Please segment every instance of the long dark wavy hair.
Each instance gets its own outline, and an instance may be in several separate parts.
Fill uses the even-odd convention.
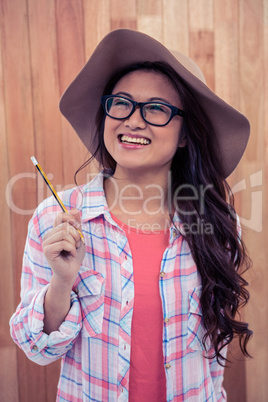
[[[213,147],[211,139],[215,134],[208,118],[186,84],[169,65],[163,62],[146,62],[130,66],[117,74],[109,81],[104,90],[103,95],[111,94],[116,83],[127,73],[140,69],[159,72],[168,77],[178,91],[185,114],[183,121],[181,136],[185,136],[187,144],[184,148],[178,148],[174,156],[171,167],[171,180],[173,200],[182,223],[182,227],[190,229],[183,234],[188,243],[202,281],[202,292],[200,300],[206,334],[203,340],[204,348],[208,337],[214,348],[216,357],[219,363],[223,365],[227,359],[222,353],[222,349],[232,341],[236,335],[239,339],[240,348],[245,356],[249,356],[247,345],[252,333],[247,324],[237,318],[240,308],[246,304],[249,298],[246,280],[241,276],[251,265],[245,246],[238,232],[238,224],[234,206],[234,198],[230,188],[223,175],[221,165],[218,158],[220,151],[215,151],[215,143]],[[75,174],[75,181],[77,173],[91,162],[94,158],[98,160],[106,173],[111,175],[115,172],[116,163],[106,149],[103,139],[105,115],[101,106],[96,116],[96,129],[94,138],[95,150],[92,154],[91,158],[82,165]],[[200,197],[193,197],[193,189],[206,189],[200,209]],[[180,198],[176,199],[179,190]]]

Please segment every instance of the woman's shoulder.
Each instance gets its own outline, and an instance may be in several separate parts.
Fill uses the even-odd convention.
[[[84,199],[94,188],[97,182],[101,188],[103,185],[103,179],[101,174],[96,175],[87,183],[80,186],[69,186],[62,190],[57,193],[60,199],[68,211],[75,208],[81,210],[83,205]],[[40,202],[34,214],[34,216],[42,217],[43,215],[52,213],[53,214],[61,211],[62,210],[55,197],[52,195]]]
[[[57,193],[59,197],[66,208],[68,212],[74,208],[82,212],[83,207],[87,202],[87,198],[91,197],[91,193],[96,191],[98,187],[100,191],[103,186],[103,178],[101,174],[99,174],[96,176],[86,184],[79,186],[64,189],[64,190]],[[37,233],[37,235],[43,237],[47,230],[51,229],[53,226],[55,218],[58,213],[62,211],[62,209],[53,195],[45,199],[40,203],[36,209],[30,222],[30,226],[34,227]]]
[[[69,210],[75,208],[79,209],[79,205],[81,204],[82,195],[84,191],[83,190],[85,186],[80,187],[75,187],[66,189],[62,191],[58,192],[58,196],[68,211]],[[40,202],[33,216],[38,216],[39,218],[46,214],[55,213],[59,212],[62,210],[60,206],[55,197],[52,195]]]
[[[47,198],[40,202],[33,215],[29,223],[29,231],[36,230],[37,236],[43,238],[46,232],[52,228],[57,214],[63,211],[55,198],[52,194],[51,196]],[[61,200],[68,211],[74,208],[81,209],[81,203],[79,195],[79,191],[76,187],[59,192],[58,194]]]

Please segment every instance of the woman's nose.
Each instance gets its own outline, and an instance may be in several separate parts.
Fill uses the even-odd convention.
[[[138,128],[143,129],[146,127],[146,123],[141,114],[141,111],[139,107],[136,107],[135,112],[134,110],[133,114],[124,120],[124,124],[133,130]]]

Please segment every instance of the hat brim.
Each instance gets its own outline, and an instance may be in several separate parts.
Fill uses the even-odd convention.
[[[107,82],[118,72],[132,64],[145,61],[156,62],[163,61],[169,64],[187,84],[205,112],[211,123],[215,133],[215,138],[210,138],[216,152],[220,152],[220,161],[222,165],[224,177],[228,177],[233,171],[239,162],[245,150],[250,135],[250,125],[247,118],[220,98],[202,82],[202,77],[197,78],[198,70],[189,58],[179,53],[176,58],[168,49],[155,39],[143,33],[127,29],[118,29],[109,33],[99,44],[85,65],[63,94],[60,101],[60,110],[73,127],[78,135],[90,152],[92,152],[92,140],[95,129],[95,117],[100,104],[100,100]]]

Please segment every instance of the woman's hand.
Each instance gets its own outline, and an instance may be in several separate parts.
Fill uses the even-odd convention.
[[[44,254],[53,273],[53,282],[57,282],[62,285],[66,285],[72,287],[78,273],[81,264],[85,254],[85,246],[81,240],[80,235],[77,229],[81,229],[81,221],[79,211],[75,209],[72,209],[69,214],[63,212],[58,214],[55,220],[54,225],[52,230],[44,236],[43,247]]]
[[[85,246],[81,240],[80,235],[77,229],[81,230],[79,210],[73,209],[69,214],[60,212],[57,216],[52,230],[44,236],[43,247],[44,254],[53,272],[49,288],[45,296],[44,307],[44,326],[43,331],[48,334],[57,330],[66,317],[70,308],[71,298],[71,292],[73,284],[76,278],[85,254]]]

